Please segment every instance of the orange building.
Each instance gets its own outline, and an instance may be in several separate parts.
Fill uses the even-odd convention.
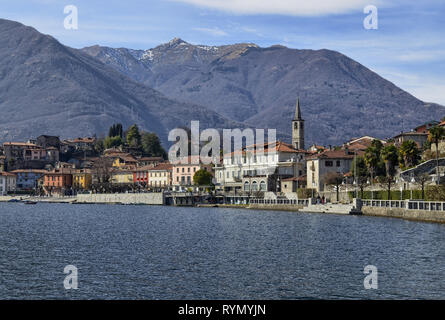
[[[61,169],[55,169],[51,172],[45,173],[44,178],[43,186],[46,193],[51,194],[58,194],[65,195],[70,192],[73,184],[73,178],[72,173],[70,169],[63,168]]]

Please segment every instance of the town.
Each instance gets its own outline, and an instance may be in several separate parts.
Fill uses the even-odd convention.
[[[5,142],[0,149],[0,196],[43,197],[71,197],[84,194],[162,193],[171,199],[161,204],[194,205],[202,203],[276,205],[308,204],[308,199],[317,204],[334,203],[350,203],[355,198],[366,200],[399,200],[444,201],[443,174],[445,146],[445,119],[424,123],[408,132],[402,132],[387,140],[366,136],[354,138],[340,146],[305,146],[305,127],[300,104],[298,99],[293,119],[289,119],[292,130],[292,143],[280,141],[262,144],[260,154],[257,146],[247,146],[235,151],[215,164],[207,164],[201,161],[169,162],[157,134],[140,132],[136,124],[124,131],[121,124],[112,125],[106,138],[85,137],[63,140],[56,136],[41,135],[35,139],[24,142]]]

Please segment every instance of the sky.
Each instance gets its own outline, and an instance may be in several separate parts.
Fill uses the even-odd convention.
[[[140,49],[149,49],[178,37],[192,44],[219,45],[247,42],[266,47],[277,44],[298,49],[328,49],[338,51],[359,62],[423,101],[445,104],[445,0],[272,0],[110,0],[106,1],[88,0],[0,0],[0,17],[21,22],[54,37],[64,44],[77,48],[94,45]],[[65,14],[63,9],[68,5],[76,6],[78,13],[78,29],[65,29],[64,22],[69,13]],[[374,5],[377,10],[378,24],[377,29],[365,29],[363,20],[369,15],[363,9],[369,5]]]

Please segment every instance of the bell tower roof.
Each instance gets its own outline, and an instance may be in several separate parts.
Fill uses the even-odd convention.
[[[300,103],[300,99],[298,97],[296,105],[296,110],[294,120],[304,120],[301,117]]]

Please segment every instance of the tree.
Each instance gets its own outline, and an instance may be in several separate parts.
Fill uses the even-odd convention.
[[[123,136],[123,129],[122,124],[118,123],[119,124],[114,124],[110,127],[108,137],[113,137],[118,136],[122,138]]]
[[[343,181],[343,175],[340,173],[334,172],[330,172],[324,175],[324,181],[326,185],[331,185],[335,186],[336,192],[336,197],[337,203],[339,200],[339,188]]]
[[[436,148],[436,178],[437,176],[436,184],[439,184],[439,178],[440,180],[439,173],[439,143],[441,139],[445,137],[445,130],[443,127],[435,126],[429,130],[428,141],[435,144]]]
[[[212,185],[212,182],[213,176],[209,171],[202,169],[200,169],[194,174],[193,179],[194,184],[200,186],[208,186]]]
[[[388,145],[384,147],[383,148],[381,152],[381,156],[385,164],[386,174],[387,177],[394,177],[395,173],[395,166],[398,161],[398,152],[397,148],[393,145]]]
[[[355,181],[356,185],[360,188],[361,194],[361,198],[363,198],[364,189],[368,183],[368,176],[369,174],[367,165],[364,157],[356,157],[353,161],[351,167],[351,171],[349,171],[353,174]]]
[[[95,152],[100,155],[104,150],[105,149],[104,140],[103,138],[99,138],[101,139],[97,139],[95,144],[94,147]]]
[[[430,176],[426,173],[418,173],[414,178],[417,183],[421,185],[422,194],[422,198],[424,201],[425,197],[425,186],[426,182],[430,179]]]
[[[107,149],[115,147],[118,147],[124,144],[124,143],[123,139],[119,136],[115,136],[113,137],[109,137],[105,138],[104,143],[104,148]]]
[[[394,182],[393,176],[380,176],[379,175],[378,180],[382,188],[386,188],[388,196],[387,199],[390,200],[391,200],[391,189],[392,185]]]
[[[129,128],[127,133],[126,136],[126,140],[129,146],[130,145],[132,147],[137,148],[141,146],[141,137],[138,126],[135,124]]]
[[[159,137],[154,133],[145,133],[142,135],[141,142],[143,151],[145,155],[155,157],[161,157],[166,158],[166,152],[163,148],[160,141]]]
[[[105,191],[109,190],[110,186],[111,173],[112,165],[112,158],[101,157],[94,162],[92,167],[92,171],[93,179],[92,187],[96,192],[101,191]]]
[[[420,152],[415,142],[411,140],[407,140],[402,143],[400,147],[399,151],[401,158],[401,165],[402,165],[407,168],[410,167],[417,165],[420,157]]]
[[[365,153],[364,158],[365,163],[369,171],[371,178],[371,183],[373,182],[374,178],[379,172],[381,168],[381,150],[383,149],[383,145],[381,141],[379,140],[373,140],[370,146],[366,149]]]

